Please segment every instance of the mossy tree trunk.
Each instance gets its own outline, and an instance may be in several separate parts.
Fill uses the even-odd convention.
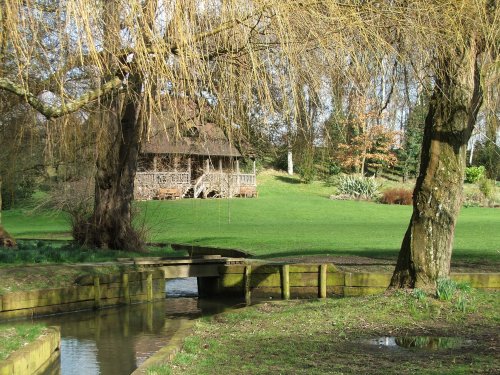
[[[443,56],[437,63],[438,73],[425,122],[421,159],[420,173],[413,194],[413,212],[410,223],[402,243],[396,268],[391,281],[391,288],[435,288],[437,279],[449,277],[455,225],[462,203],[463,183],[466,160],[466,148],[472,132],[482,100],[479,63],[479,53],[476,44],[456,55]],[[475,61],[471,64],[466,62],[471,56]]]

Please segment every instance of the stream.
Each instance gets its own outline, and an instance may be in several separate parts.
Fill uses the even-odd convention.
[[[169,280],[166,287],[167,299],[157,302],[115,307],[93,311],[84,311],[43,317],[33,320],[33,322],[42,322],[49,326],[53,325],[61,327],[61,344],[60,359],[46,373],[66,375],[126,375],[131,373],[149,357],[168,343],[170,338],[178,331],[184,321],[224,311],[242,301],[208,301],[197,298],[197,287],[196,278]]]

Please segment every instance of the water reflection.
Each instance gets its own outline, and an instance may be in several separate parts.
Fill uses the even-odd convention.
[[[180,319],[167,319],[165,314],[167,301],[161,301],[153,303],[144,304],[55,316],[39,319],[49,325],[57,325],[61,327],[61,350],[60,371],[62,375],[92,374],[129,374],[153,353],[168,343],[168,337],[176,332],[181,323]]]
[[[161,348],[169,343],[170,338],[180,329],[185,321],[224,311],[237,302],[233,301],[206,301],[191,297],[181,297],[187,295],[197,295],[196,278],[189,278],[167,283],[167,294],[169,298],[163,301],[93,311],[89,311],[53,316],[37,320],[42,321],[49,325],[61,326],[61,358],[45,374],[82,375],[117,375],[130,374],[149,357]]]
[[[380,347],[389,347],[412,348],[429,350],[446,349],[453,349],[471,345],[473,344],[473,340],[467,340],[457,337],[444,337],[422,336],[407,336],[403,337],[381,337],[374,339],[368,340],[368,343],[372,345],[376,345]]]
[[[65,338],[61,343],[61,351],[65,353],[61,358],[60,368],[65,370],[65,373],[70,374],[77,374],[78,369],[81,369],[87,373],[99,374],[99,365],[97,355],[97,347],[96,342],[89,340],[79,340],[75,338]]]

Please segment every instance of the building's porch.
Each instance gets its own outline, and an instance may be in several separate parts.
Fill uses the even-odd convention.
[[[170,163],[166,166],[154,157],[152,161],[145,163],[142,171],[137,172],[135,180],[134,195],[136,200],[192,198],[242,197],[257,197],[255,163],[254,160],[252,173],[240,173],[240,163],[238,159],[229,160],[225,158],[205,159],[196,159],[188,158],[184,161],[180,158],[174,158],[175,163]],[[157,170],[160,164],[162,170]]]

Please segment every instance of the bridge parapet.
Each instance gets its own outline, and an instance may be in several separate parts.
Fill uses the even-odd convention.
[[[165,279],[169,279],[191,277],[216,277],[220,276],[219,266],[225,266],[242,264],[246,261],[241,258],[234,258],[222,257],[219,255],[210,255],[197,258],[180,257],[178,258],[163,258],[159,257],[153,258],[120,258],[119,261],[123,263],[137,266],[143,269],[155,269],[163,271]]]

